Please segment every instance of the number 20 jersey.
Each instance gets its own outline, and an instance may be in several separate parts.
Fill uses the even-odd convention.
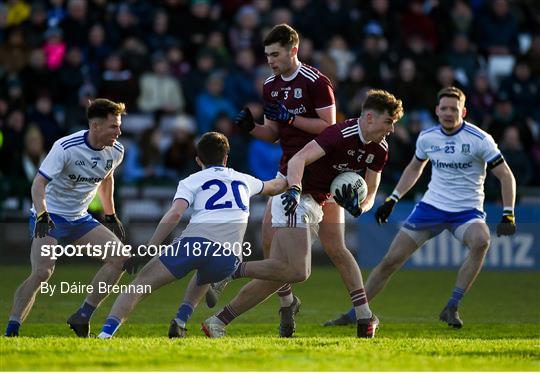
[[[263,188],[263,182],[256,178],[229,168],[218,166],[213,166],[193,174],[179,182],[174,199],[184,199],[193,209],[192,215],[188,225],[181,235],[185,237],[203,237],[217,242],[242,243],[249,215],[250,198],[254,195],[259,194]]]

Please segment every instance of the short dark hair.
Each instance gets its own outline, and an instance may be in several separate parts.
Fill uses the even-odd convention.
[[[202,136],[197,144],[197,154],[200,160],[205,166],[214,165],[223,165],[223,160],[229,152],[230,148],[228,140],[226,136],[217,132],[207,132]]]
[[[299,37],[297,32],[290,26],[286,24],[280,24],[273,27],[271,31],[267,34],[263,41],[263,45],[266,46],[276,43],[278,43],[282,46],[290,49],[291,48],[299,45]]]
[[[378,89],[372,89],[367,92],[367,97],[366,97],[362,106],[362,111],[370,109],[378,112],[379,113],[384,113],[386,110],[390,116],[396,121],[400,119],[403,115],[403,110],[402,101],[398,99],[392,94],[387,91]]]
[[[98,98],[91,102],[86,111],[86,116],[89,121],[96,118],[105,119],[107,118],[109,114],[116,115],[120,115],[125,114],[125,104],[121,102],[117,103],[107,99],[102,98]]]
[[[465,106],[466,97],[462,90],[456,87],[450,86],[452,87],[447,87],[440,90],[437,95],[438,101],[439,104],[442,97],[449,97],[458,99],[459,102],[461,106]]]

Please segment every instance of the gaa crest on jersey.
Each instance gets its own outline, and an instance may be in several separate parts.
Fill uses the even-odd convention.
[[[462,144],[462,146],[461,153],[464,154],[470,154],[470,144]]]
[[[272,91],[271,93],[271,97],[275,98],[278,97],[279,92],[277,91]]]
[[[105,170],[109,170],[112,169],[113,161],[112,159],[109,159],[106,161]]]
[[[302,98],[302,88],[295,88],[294,91],[294,98],[298,99]]]

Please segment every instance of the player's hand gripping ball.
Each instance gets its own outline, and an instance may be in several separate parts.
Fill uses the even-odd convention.
[[[367,185],[363,178],[359,175],[353,172],[345,172],[338,175],[331,183],[331,193],[335,201],[352,215],[357,218],[362,212],[360,205],[366,198],[368,190]]]
[[[276,102],[278,103],[265,104],[264,109],[264,115],[270,120],[289,125],[292,125],[295,119],[295,115],[289,112],[285,106],[282,102]]]

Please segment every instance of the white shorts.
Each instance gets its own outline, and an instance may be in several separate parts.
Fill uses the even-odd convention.
[[[313,230],[316,235],[317,231],[318,225],[320,223],[323,217],[323,213],[322,206],[315,201],[311,195],[307,194],[301,196],[300,202],[298,205],[294,214],[287,216],[283,207],[282,202],[281,195],[279,195],[272,197],[272,205],[271,209],[272,215],[272,227],[292,227],[309,228]]]

